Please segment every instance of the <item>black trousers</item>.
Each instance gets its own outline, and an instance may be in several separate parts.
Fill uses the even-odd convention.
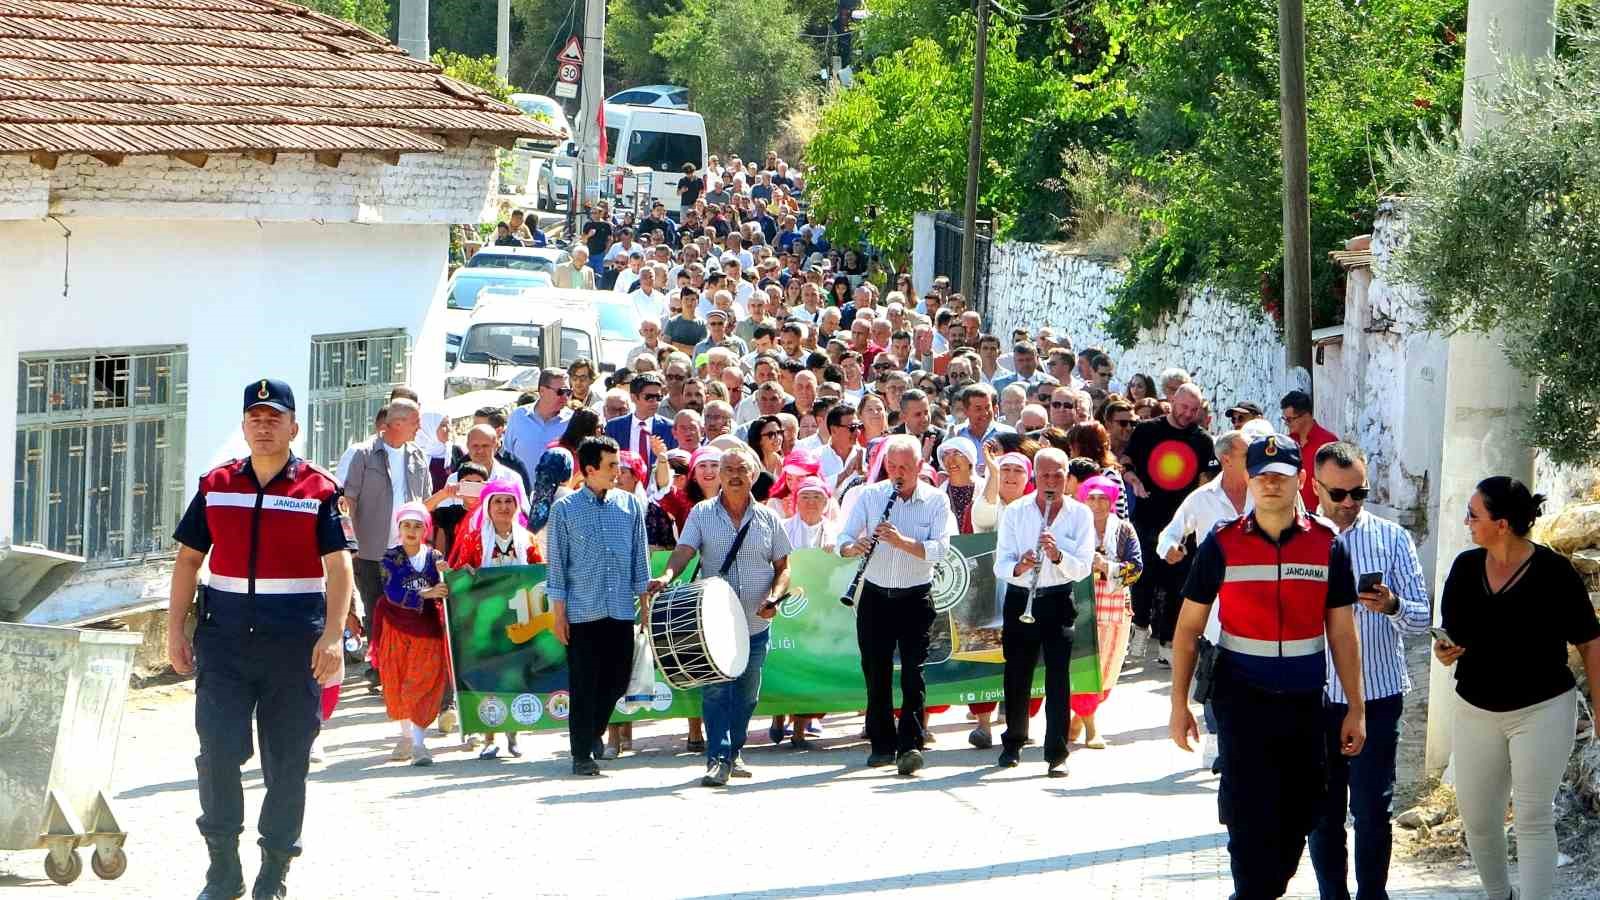
[[[243,829],[244,805],[240,769],[252,756],[252,718],[259,738],[265,793],[258,822],[261,847],[298,856],[304,815],[310,747],[320,729],[321,688],[311,674],[311,656],[318,634],[272,637],[255,634],[229,634],[214,626],[201,626],[194,635],[197,668],[195,722],[201,750],[195,761],[202,814],[196,824],[206,838],[236,841]]]
[[[926,688],[922,670],[928,655],[930,630],[935,616],[931,599],[931,585],[895,590],[881,588],[866,581],[857,608],[857,637],[867,695],[866,728],[873,755],[899,753],[921,748],[923,741],[922,715],[925,706]],[[898,648],[900,663],[901,700],[898,727],[893,717],[894,701],[893,691],[894,657]]]
[[[1137,627],[1150,627],[1156,640],[1168,644],[1172,641],[1183,600],[1183,591],[1191,563],[1192,551],[1176,565],[1169,564],[1156,552],[1160,527],[1148,529],[1136,529],[1145,568],[1142,576],[1132,587],[1133,624]]]
[[[1150,628],[1155,618],[1158,588],[1157,579],[1152,576],[1154,564],[1157,559],[1156,552],[1156,538],[1160,528],[1149,529],[1136,527],[1136,533],[1145,567],[1144,574],[1131,587],[1132,624],[1134,628]]]
[[[606,618],[588,622],[571,624],[567,649],[570,699],[569,734],[571,754],[575,761],[592,759],[594,743],[603,737],[615,705],[625,692],[630,678],[633,652],[632,621]]]
[[[1219,820],[1229,829],[1228,847],[1236,900],[1272,900],[1283,896],[1297,868],[1309,834],[1324,810],[1327,781],[1327,751],[1323,722],[1323,694],[1277,694],[1251,687],[1220,671],[1213,700],[1220,742],[1227,748],[1220,760]]]
[[[1027,589],[1008,584],[1003,608],[1004,696],[1007,727],[1001,741],[1007,749],[1020,751],[1029,737],[1029,704],[1036,665],[1042,654],[1045,666],[1045,699],[1046,731],[1043,747],[1045,759],[1051,763],[1068,756],[1067,722],[1070,700],[1069,670],[1073,641],[1073,625],[1076,614],[1070,585],[1037,590],[1032,611],[1035,623],[1023,624],[1019,618],[1026,605]]]

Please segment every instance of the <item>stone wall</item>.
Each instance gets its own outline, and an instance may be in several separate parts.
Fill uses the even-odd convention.
[[[990,254],[987,315],[994,333],[1007,336],[1013,328],[1048,326],[1071,337],[1074,347],[1103,346],[1116,361],[1118,381],[1140,371],[1157,378],[1162,369],[1175,366],[1187,369],[1206,392],[1217,415],[1215,428],[1227,425],[1220,413],[1237,402],[1251,400],[1275,414],[1278,399],[1291,388],[1284,371],[1284,346],[1275,324],[1241,304],[1231,302],[1215,289],[1199,289],[1186,294],[1178,311],[1151,329],[1142,330],[1133,347],[1122,347],[1106,335],[1104,321],[1112,290],[1124,280],[1124,270],[1117,261],[1075,254],[1045,245],[1009,242],[994,244]]]
[[[202,169],[166,156],[129,156],[114,168],[86,155],[62,155],[53,171],[40,168],[23,156],[0,156],[0,219],[37,219],[47,215],[165,219],[240,219],[408,224],[474,222],[483,220],[497,172],[494,147],[478,143],[437,153],[407,154],[394,166],[372,156],[346,154],[335,168],[323,165],[307,154],[280,154],[272,165],[241,155],[211,156]]]

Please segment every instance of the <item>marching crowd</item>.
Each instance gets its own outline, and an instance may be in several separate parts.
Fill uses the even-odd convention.
[[[1040,748],[1048,775],[1066,776],[1070,747],[1105,748],[1094,718],[1129,660],[1173,669],[1171,738],[1186,749],[1201,736],[1189,698],[1203,708],[1205,762],[1218,772],[1237,898],[1281,897],[1308,841],[1324,898],[1348,898],[1345,815],[1352,815],[1358,896],[1384,897],[1397,745],[1409,676],[1403,640],[1430,632],[1434,600],[1408,532],[1364,508],[1369,490],[1364,452],[1317,425],[1310,396],[1297,390],[1277,399],[1273,423],[1255,397],[1217,413],[1184,369],[1119,374],[1112,355],[1047,327],[996,335],[942,276],[923,294],[902,274],[887,281],[857,252],[828,247],[823,227],[797,226],[796,181],[774,158],[753,170],[736,159],[686,180],[678,223],[657,211],[629,227],[597,203],[573,257],[576,283],[627,293],[641,311],[640,342],[613,373],[584,358],[546,369],[513,410],[482,408],[464,436],[398,388],[368,440],[352,448],[333,477],[295,494],[344,529],[317,531],[324,562],[353,550],[353,572],[377,680],[400,735],[394,758],[431,764],[424,737],[452,693],[439,604],[446,570],[546,562],[555,633],[568,650],[572,773],[587,776],[630,748],[631,730],[609,719],[629,680],[635,627],[692,556],[727,582],[742,606],[750,659],[741,676],[703,689],[703,720],[690,721],[689,750],[705,753],[705,786],[754,776],[742,753],[758,697],[775,603],[789,590],[788,554],[817,547],[861,562],[855,609],[865,700],[866,763],[914,775],[932,741],[922,673],[934,616],[929,584],[954,535],[995,531],[994,575],[1003,583],[1004,719],[999,766],[1020,764],[1036,712],[1046,714]],[[1565,662],[1568,643],[1582,647],[1592,693],[1600,695],[1600,627],[1571,563],[1526,539],[1542,499],[1509,478],[1486,478],[1467,512],[1474,542],[1437,592],[1444,627],[1432,635],[1435,656],[1457,670],[1456,775],[1471,848],[1490,897],[1508,895],[1502,812],[1514,792],[1523,898],[1546,897],[1556,861],[1551,800],[1573,738],[1578,690]],[[295,409],[287,387],[265,379],[244,394],[252,460],[230,465],[258,492],[290,488],[260,469],[273,463],[302,478],[287,450]],[[1075,620],[1073,584],[1093,578],[1100,690],[1075,694],[1068,674]],[[177,538],[203,558],[222,516],[243,514],[203,484]],[[206,806],[202,833],[237,838],[236,777]],[[770,722],[770,741],[812,747],[823,717],[803,714]],[[211,595],[195,642],[203,648],[231,612],[229,595]],[[969,707],[971,746],[995,744],[993,703]],[[346,601],[330,568],[324,635],[341,633]],[[233,559],[219,573],[256,594],[264,588]],[[672,550],[665,573],[650,576],[649,550]],[[214,747],[202,726],[202,797]],[[1038,662],[1044,664],[1044,698],[1029,700]],[[174,662],[194,665],[180,627]],[[315,722],[286,744],[311,749]]]

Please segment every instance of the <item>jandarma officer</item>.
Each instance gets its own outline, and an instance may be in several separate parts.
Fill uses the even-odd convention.
[[[292,454],[290,444],[298,432],[293,393],[284,382],[261,378],[244,388],[243,434],[251,454],[206,473],[175,534],[180,547],[170,592],[168,652],[174,670],[186,674],[197,669],[195,721],[201,749],[196,761],[202,814],[197,823],[208,847],[210,862],[200,900],[242,897],[245,890],[238,851],[244,813],[240,768],[252,755],[252,717],[259,723],[265,794],[258,823],[263,860],[251,893],[255,900],[285,898],[285,878],[292,858],[299,854],[310,746],[319,730],[320,686],[342,676],[342,634],[351,592],[353,533],[340,513],[341,490],[331,474]],[[185,628],[195,596],[199,570],[209,554],[210,578],[202,591],[191,643]]]
[[[1327,781],[1327,745],[1322,724],[1327,647],[1350,705],[1340,728],[1339,752],[1348,757],[1359,753],[1365,740],[1364,707],[1358,644],[1352,608],[1357,596],[1347,549],[1329,521],[1303,514],[1295,503],[1304,474],[1297,441],[1282,434],[1262,436],[1248,446],[1246,462],[1254,511],[1220,526],[1200,544],[1187,582],[1174,644],[1171,737],[1184,750],[1199,736],[1188,698],[1198,639],[1206,625],[1211,603],[1217,603],[1221,628],[1211,692],[1222,750],[1219,819],[1228,829],[1235,900],[1259,900],[1282,897],[1296,869],[1308,835],[1322,812]]]

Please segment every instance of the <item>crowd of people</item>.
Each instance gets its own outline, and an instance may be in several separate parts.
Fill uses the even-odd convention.
[[[744,757],[776,604],[789,587],[788,555],[812,547],[861,561],[855,614],[865,696],[866,763],[914,776],[935,740],[929,717],[966,714],[972,747],[991,748],[997,713],[1004,713],[999,767],[1020,765],[1035,713],[1046,717],[1040,748],[1047,775],[1066,776],[1070,748],[1105,749],[1095,718],[1128,664],[1171,669],[1171,738],[1185,750],[1201,738],[1190,697],[1204,710],[1204,763],[1218,772],[1237,897],[1281,897],[1308,841],[1324,898],[1348,897],[1345,815],[1352,815],[1359,896],[1384,896],[1400,720],[1410,681],[1403,640],[1427,635],[1434,619],[1430,588],[1408,531],[1364,508],[1370,490],[1364,452],[1316,423],[1311,396],[1295,390],[1277,399],[1277,423],[1250,397],[1218,414],[1183,368],[1119,376],[1113,355],[1046,326],[999,335],[943,276],[922,293],[905,274],[886,280],[854,250],[828,247],[822,226],[797,226],[796,179],[773,158],[753,169],[736,158],[687,180],[678,222],[658,209],[631,226],[597,203],[573,256],[574,284],[627,293],[641,312],[640,342],[611,373],[586,358],[547,368],[512,410],[481,408],[464,436],[398,387],[367,440],[351,448],[335,474],[363,612],[347,622],[370,637],[373,676],[400,731],[393,758],[430,765],[425,733],[451,702],[440,602],[448,569],[546,562],[555,634],[568,650],[572,773],[585,777],[631,749],[631,727],[609,719],[628,682],[636,627],[692,556],[739,597],[751,645],[743,675],[702,688],[703,718],[689,721],[688,751],[704,754],[707,787],[755,776]],[[1540,500],[1510,478],[1481,483],[1467,517],[1478,550],[1463,553],[1440,593],[1444,630],[1434,633],[1434,654],[1458,670],[1457,761],[1471,847],[1491,897],[1509,893],[1501,813],[1515,793],[1523,897],[1545,897],[1556,857],[1549,804],[1572,740],[1577,685],[1564,663],[1566,644],[1582,646],[1592,693],[1600,695],[1600,627],[1572,564],[1526,539]],[[954,712],[925,706],[933,573],[956,535],[995,532],[994,574],[1003,585],[1004,700]],[[1075,692],[1069,674],[1075,619],[1073,585],[1092,578],[1100,685]],[[828,724],[820,714],[772,719],[769,740],[809,749]],[[204,554],[206,505],[198,494],[178,540]],[[1519,602],[1551,610],[1547,616],[1509,616],[1488,610]],[[649,551],[671,550],[665,571],[651,577]],[[1044,663],[1044,697],[1029,699],[1038,663]]]

